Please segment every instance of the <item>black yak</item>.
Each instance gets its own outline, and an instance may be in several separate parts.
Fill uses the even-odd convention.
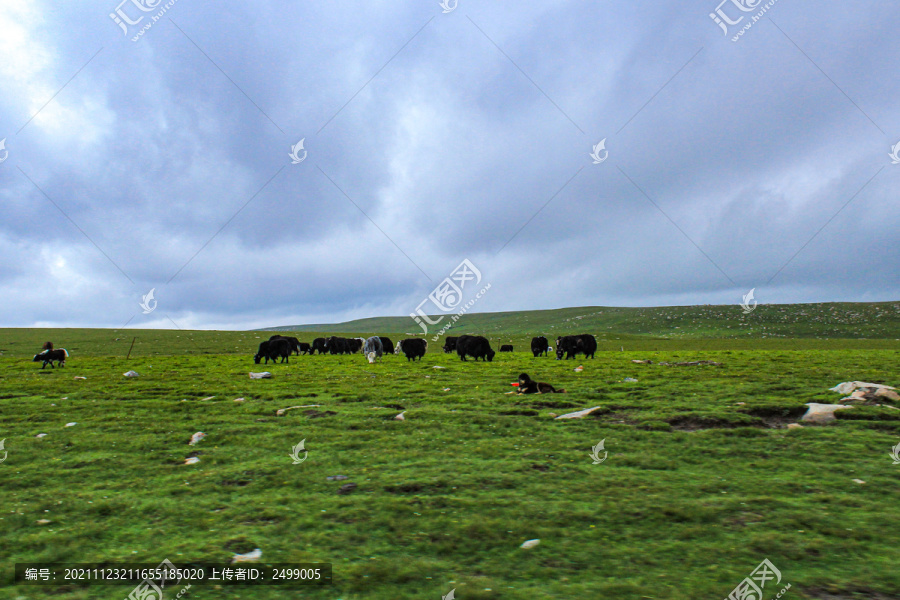
[[[394,352],[398,355],[401,351],[406,356],[408,360],[415,360],[417,357],[421,362],[421,358],[426,354],[427,348],[427,341],[423,339],[413,338],[410,338],[399,341]]]
[[[476,361],[480,358],[490,363],[495,355],[495,351],[491,349],[489,341],[484,336],[478,336],[464,335],[459,337],[457,344],[456,351],[461,360],[466,361],[468,356],[474,357]]]
[[[65,367],[65,362],[68,357],[68,354],[66,350],[61,348],[62,349],[46,349],[33,357],[33,362],[43,362],[42,369],[44,369],[50,363],[51,368],[55,368],[52,362],[56,361],[61,367]],[[52,347],[52,345],[48,342],[45,346],[48,344]]]
[[[531,350],[535,356],[533,357],[538,357],[542,355],[547,355],[549,348],[549,344],[547,338],[543,336],[534,337],[531,342]]]
[[[565,359],[575,358],[577,354],[584,354],[586,358],[593,358],[597,348],[597,342],[593,335],[587,334],[559,337],[557,341],[556,355],[558,360],[562,359],[565,354]]]
[[[258,352],[254,357],[255,364],[259,364],[264,358],[266,365],[270,359],[275,363],[279,357],[282,363],[289,363],[289,357],[292,352],[291,344],[288,340],[281,338],[277,338],[272,340],[261,342],[259,346]]]

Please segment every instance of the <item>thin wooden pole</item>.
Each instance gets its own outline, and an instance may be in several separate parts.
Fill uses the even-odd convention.
[[[130,348],[126,357],[126,361],[127,360],[130,358],[130,354],[133,348],[136,338],[137,337],[134,337]]]

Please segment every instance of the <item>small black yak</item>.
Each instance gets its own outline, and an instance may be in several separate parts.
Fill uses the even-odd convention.
[[[43,362],[42,369],[44,369],[50,363],[51,368],[55,368],[52,362],[56,361],[61,367],[65,367],[65,362],[68,357],[68,354],[66,350],[61,348],[62,349],[46,349],[33,357],[33,362]],[[45,347],[49,344],[52,348],[52,344],[48,342]]]

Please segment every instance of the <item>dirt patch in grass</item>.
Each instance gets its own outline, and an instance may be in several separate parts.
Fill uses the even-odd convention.
[[[788,424],[798,422],[802,416],[809,409],[804,405],[799,406],[788,407],[778,406],[769,406],[755,407],[739,412],[752,416],[760,418],[763,424],[770,428],[785,428]]]
[[[338,413],[334,411],[320,411],[313,409],[304,411],[304,413],[307,417],[311,419],[333,415]]]
[[[666,420],[674,430],[691,432],[708,429],[744,427],[755,425],[748,423],[737,423],[724,419],[708,416],[681,416]],[[761,419],[756,426],[763,426]]]

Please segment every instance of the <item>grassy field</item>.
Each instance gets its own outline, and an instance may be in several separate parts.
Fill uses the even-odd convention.
[[[590,332],[606,338],[651,336],[660,339],[688,339],[709,338],[740,339],[803,338],[888,339],[900,342],[900,302],[875,303],[828,303],[775,305],[759,304],[750,314],[745,314],[738,305],[711,305],[634,308],[612,307],[581,307],[552,310],[465,314],[454,326],[452,334],[510,335],[530,336],[538,332],[550,337],[573,332]],[[421,331],[408,316],[363,319],[339,324],[275,327],[270,329],[308,332],[346,331],[379,333],[412,333]]]
[[[766,600],[790,583],[785,599],[900,599],[900,491],[900,465],[892,465],[890,449],[900,442],[900,409],[862,405],[840,412],[835,423],[787,430],[811,402],[833,403],[841,396],[826,390],[844,380],[865,380],[899,386],[900,344],[893,339],[718,339],[706,337],[698,323],[695,339],[665,339],[627,331],[605,335],[595,360],[558,361],[525,353],[499,354],[492,363],[469,363],[433,350],[419,363],[391,355],[372,367],[360,355],[296,357],[287,365],[254,365],[251,357],[263,332],[60,330],[0,330],[0,435],[8,455],[0,465],[0,599],[124,599],[133,587],[12,586],[15,562],[115,562],[188,564],[229,560],[233,553],[262,548],[263,563],[330,562],[334,567],[334,586],[285,591],[271,588],[194,586],[185,599],[438,599],[455,588],[458,599],[724,598],[766,557],[782,572],[782,583],[764,588]],[[568,390],[568,394],[525,396],[506,395],[520,371]],[[72,353],[67,367],[43,370],[29,359],[48,338]],[[524,329],[491,332],[495,347],[510,340],[521,350],[528,344]],[[602,408],[583,420],[556,421],[552,416],[597,405]],[[303,439],[309,455],[303,464],[291,464],[290,449]],[[665,366],[656,363],[712,359],[722,366]],[[595,465],[588,453],[603,439],[608,459]],[[249,380],[248,371],[271,371],[273,379]],[[209,435],[193,448],[186,443],[197,430]],[[537,537],[541,544],[527,551],[518,546]],[[358,487],[342,496],[337,490],[350,481]],[[291,411],[279,418],[276,409],[316,404]],[[122,377],[131,368],[141,377]],[[201,462],[183,465],[192,454]]]

